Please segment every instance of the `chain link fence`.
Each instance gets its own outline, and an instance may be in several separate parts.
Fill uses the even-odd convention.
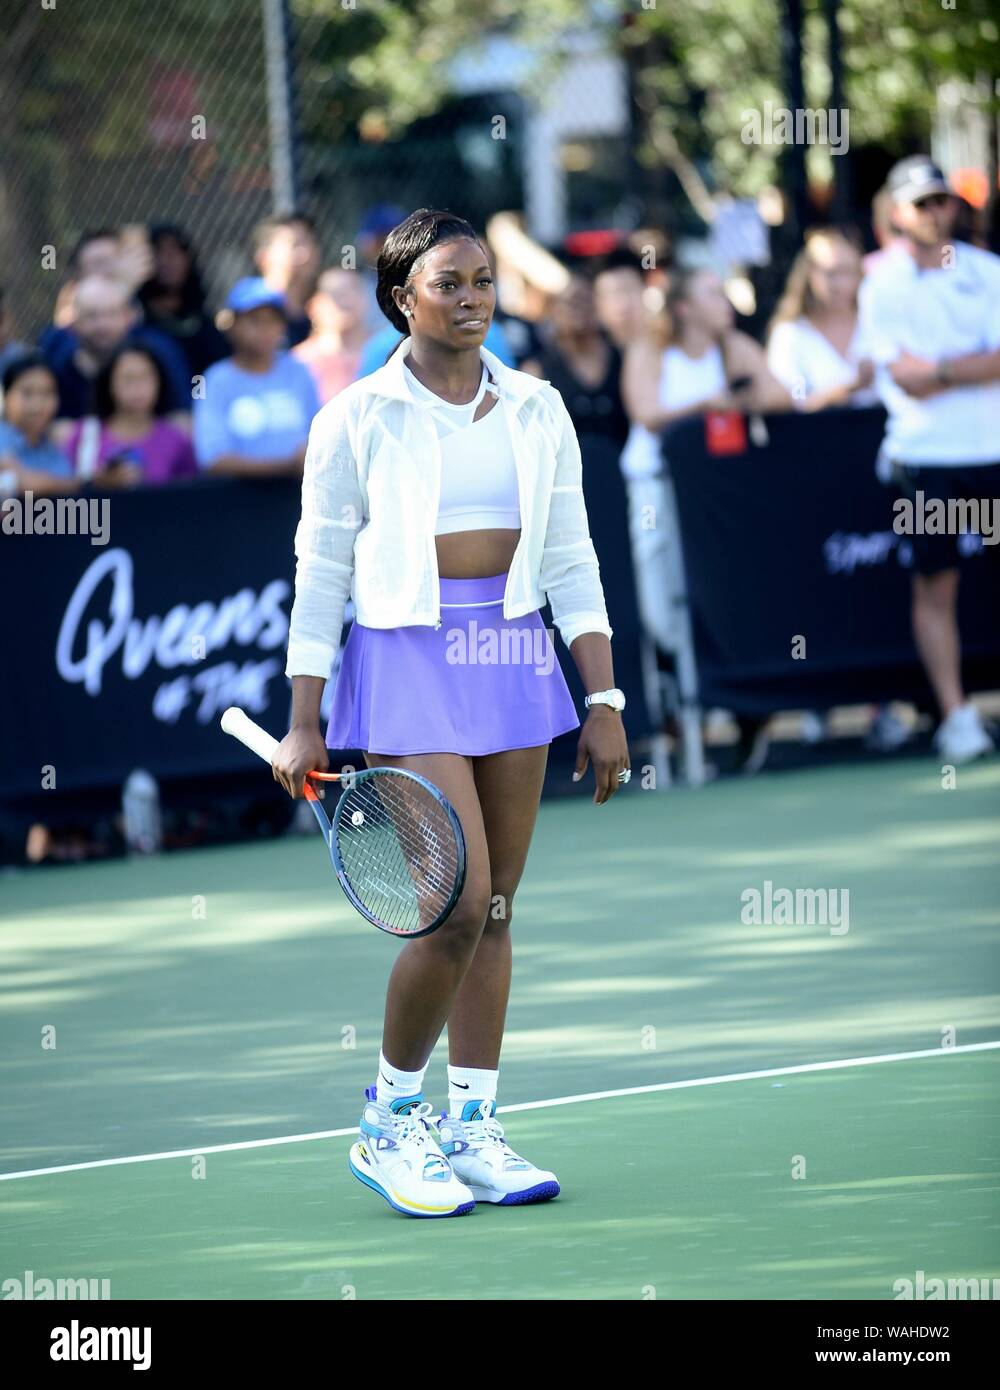
[[[12,116],[0,156],[0,236],[7,251],[1,282],[21,337],[33,337],[50,317],[58,286],[67,277],[72,249],[84,230],[138,223],[176,222],[190,232],[214,294],[246,268],[246,243],[251,225],[273,209],[264,12],[259,0],[177,0],[151,7],[142,0],[115,0],[114,6],[86,0],[80,6],[24,4],[0,49],[0,72],[5,108]]]
[[[9,123],[0,153],[0,239],[7,250],[0,282],[17,337],[30,342],[50,320],[59,288],[71,277],[71,252],[83,231],[134,224],[174,223],[187,230],[197,254],[211,307],[217,307],[234,279],[250,271],[254,224],[271,213],[303,209],[317,224],[325,264],[340,263],[344,246],[353,245],[366,208],[379,204],[452,207],[481,227],[499,209],[520,209],[524,202],[526,100],[507,72],[479,68],[475,89],[414,88],[406,116],[406,92],[382,111],[357,73],[374,40],[373,15],[345,10],[338,0],[144,0],[19,1],[0,53],[0,86]],[[498,112],[507,124],[503,139],[494,138]]]
[[[726,31],[726,5],[707,5],[708,31],[658,20],[656,8],[605,0],[483,0],[480,8],[455,0],[213,0],[6,0],[0,58],[0,88],[7,120],[0,150],[0,283],[19,338],[31,341],[49,320],[75,243],[85,229],[166,222],[183,226],[193,241],[213,309],[237,276],[250,272],[252,229],[265,215],[300,208],[316,221],[324,263],[338,265],[372,205],[451,207],[482,228],[496,211],[523,211],[527,229],[551,247],[571,229],[659,227],[678,238],[705,236],[713,153],[737,127],[716,122],[714,142],[700,132],[702,106],[709,112],[727,96],[713,67],[700,90],[697,57],[718,59],[714,35]],[[996,169],[996,123],[984,113],[974,142],[958,138],[956,121],[939,124],[938,143],[951,161]],[[861,223],[889,156],[861,145],[856,156],[865,192],[853,215]],[[752,148],[757,181],[779,177],[774,151]],[[789,241],[774,275],[797,246],[797,226],[787,222]]]

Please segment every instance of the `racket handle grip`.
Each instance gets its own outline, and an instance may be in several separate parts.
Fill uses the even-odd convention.
[[[224,713],[220,722],[223,731],[237,739],[266,762],[270,764],[279,742],[251,719],[243,710],[237,707],[230,707]]]

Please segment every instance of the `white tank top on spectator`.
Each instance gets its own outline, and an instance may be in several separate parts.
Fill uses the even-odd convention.
[[[863,348],[860,322],[856,325],[845,357],[809,319],[803,316],[795,320],[778,323],[769,337],[767,356],[770,372],[790,391],[798,409],[815,392],[848,384],[855,379],[859,365],[866,355]],[[873,386],[851,394],[849,404],[857,407],[877,404],[879,397]]]
[[[663,350],[658,387],[658,401],[664,409],[673,410],[681,409],[724,392],[728,384],[722,352],[718,345],[712,345],[701,357],[693,358],[676,345]],[[620,461],[621,472],[628,479],[652,476],[662,469],[658,436],[641,425],[632,424]]]
[[[411,372],[408,380],[415,393],[434,402],[434,409],[429,412],[435,424],[441,444],[441,485],[435,535],[489,528],[519,529],[521,524],[516,465],[503,410],[497,404],[478,421],[474,421],[475,414],[486,393],[489,378],[484,365],[479,391],[471,402],[459,404],[449,403],[428,390]]]

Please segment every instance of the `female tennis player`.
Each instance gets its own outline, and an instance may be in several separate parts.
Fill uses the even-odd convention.
[[[389,978],[377,1080],[369,1089],[349,1164],[355,1176],[406,1215],[438,1218],[469,1212],[477,1201],[508,1205],[543,1201],[559,1194],[557,1177],[514,1152],[495,1117],[500,1053],[511,978],[511,911],[535,824],[550,741],[581,724],[538,610],[546,599],[588,691],[573,780],[593,764],[599,806],[632,774],[621,714],[625,697],[615,689],[607,612],[583,499],[579,444],[561,396],[549,383],[507,367],[483,345],[497,301],[487,253],[469,222],[448,212],[420,209],[394,227],[378,259],[377,303],[403,338],[386,365],[336,396],[314,419],[304,466],[302,514],[295,540],[297,568],[286,672],[293,684],[292,726],[272,759],[275,778],[298,799],[307,771],[328,769],[327,748],[364,750],[367,765],[412,769],[440,787],[459,815],[466,843],[467,875],[457,904],[438,931],[403,944]],[[446,1022],[449,1030],[448,1109],[435,1127],[422,1091],[429,1057]],[[337,652],[349,593],[357,614],[344,649],[325,741],[319,731],[320,697]]]

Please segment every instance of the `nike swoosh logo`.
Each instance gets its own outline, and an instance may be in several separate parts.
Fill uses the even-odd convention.
[[[380,1073],[381,1078],[385,1081],[388,1086],[394,1086],[393,1082],[384,1076],[384,1074]]]
[[[456,1083],[451,1083],[458,1088],[463,1089],[470,1089],[470,1084]]]

